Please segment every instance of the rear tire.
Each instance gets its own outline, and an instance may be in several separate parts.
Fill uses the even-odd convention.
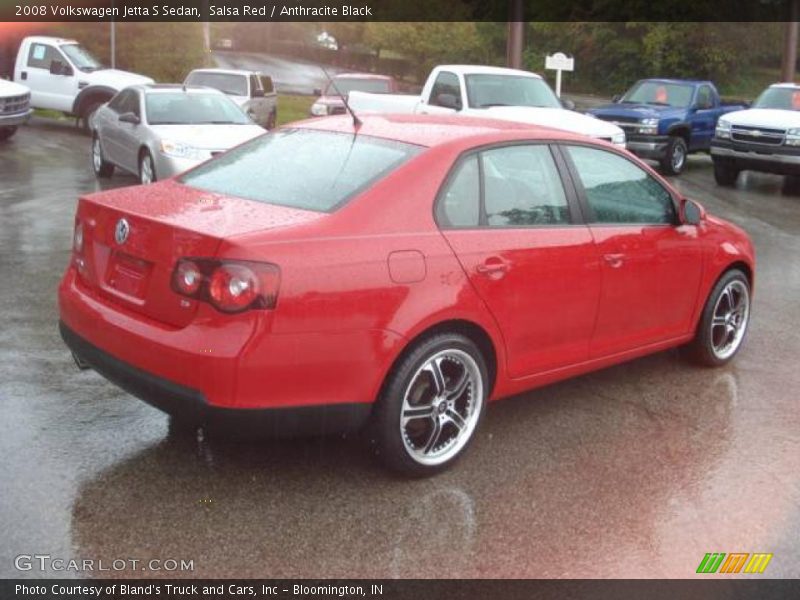
[[[660,166],[663,173],[669,175],[679,175],[685,168],[687,160],[688,148],[685,140],[681,136],[672,135],[669,140],[665,155],[660,161]]]
[[[453,333],[442,333],[423,339],[406,354],[389,374],[375,408],[372,425],[378,454],[385,466],[405,476],[416,477],[430,476],[449,468],[465,451],[471,442],[484,414],[489,387],[488,371],[480,349],[467,337]]]
[[[153,160],[149,150],[142,150],[139,161],[139,180],[142,185],[146,185],[157,181],[157,177]]]
[[[103,156],[101,143],[97,134],[93,135],[92,150],[92,164],[95,175],[99,178],[110,178],[114,173],[115,169],[115,165],[106,161]]]
[[[729,161],[713,159],[714,176],[716,183],[721,186],[730,187],[735,186],[740,171],[736,168]]]
[[[723,274],[713,288],[704,307],[695,337],[686,347],[690,360],[703,366],[716,367],[726,364],[737,354],[746,335],[750,316],[750,284],[745,274],[740,269],[731,269]]]
[[[12,127],[8,127],[0,128],[0,141],[4,141],[9,139],[15,134],[17,130],[16,126]]]

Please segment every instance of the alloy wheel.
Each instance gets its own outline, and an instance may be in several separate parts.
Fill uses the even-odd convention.
[[[439,352],[428,359],[415,373],[406,389],[403,400],[400,423],[402,440],[406,451],[411,458],[421,464],[431,466],[442,464],[457,455],[470,439],[480,416],[483,400],[483,383],[480,370],[474,358],[464,351],[456,349],[448,349]]]
[[[745,283],[740,280],[733,280],[724,287],[715,304],[712,318],[710,336],[712,350],[715,356],[721,360],[727,359],[735,353],[742,342],[748,323],[750,302],[748,289]]]

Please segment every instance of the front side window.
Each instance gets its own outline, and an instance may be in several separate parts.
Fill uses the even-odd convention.
[[[28,61],[28,67],[50,70],[52,61],[57,61],[63,64],[67,64],[64,57],[55,47],[44,44],[35,43],[31,45]]]
[[[184,184],[201,190],[273,204],[322,212],[332,212],[356,195],[387,175],[422,150],[419,146],[357,134],[301,129],[282,129],[259,137],[185,174],[181,179]]]
[[[174,92],[154,92],[146,95],[146,113],[148,123],[152,125],[167,125],[234,124],[250,124],[250,120],[232,100],[220,94],[214,93],[188,93],[180,91]]]
[[[114,96],[108,105],[108,108],[118,114],[121,114],[125,111],[123,110],[132,91],[130,90],[123,90]]]
[[[460,101],[460,86],[458,76],[450,72],[440,72],[437,77],[432,87],[429,104],[437,106],[440,105],[439,96],[443,94],[451,95]]]
[[[591,220],[596,223],[619,224],[672,224],[676,222],[676,214],[672,197],[666,189],[645,171],[627,159],[608,151],[579,146],[569,146],[567,149],[583,186],[587,202],[592,213]]]
[[[712,96],[711,88],[706,85],[699,87],[696,104],[699,109],[705,109],[713,107]]]
[[[561,108],[561,103],[545,81],[536,77],[511,75],[483,74],[471,74],[464,76],[469,104],[471,108],[488,108],[496,106],[519,106],[557,108]]]
[[[564,224],[569,223],[569,213],[567,201],[560,177],[549,148],[544,145],[519,145],[488,150],[483,153],[484,197],[486,221],[489,226],[505,227]]]
[[[270,94],[274,91],[274,87],[273,82],[271,77],[262,75],[260,78],[262,86],[266,94]]]

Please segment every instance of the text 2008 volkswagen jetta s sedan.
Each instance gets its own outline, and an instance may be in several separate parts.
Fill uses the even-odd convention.
[[[372,423],[380,455],[392,468],[414,475],[434,473],[450,465],[467,447],[490,400],[673,346],[689,344],[690,354],[706,365],[724,364],[738,351],[747,329],[754,269],[753,246],[742,230],[707,214],[623,149],[563,132],[503,122],[425,116],[365,117],[359,127],[346,116],[304,122],[260,137],[171,181],[85,196],[77,207],[72,258],[60,287],[61,334],[76,357],[141,399],[192,422],[255,428],[278,435],[352,429]]]

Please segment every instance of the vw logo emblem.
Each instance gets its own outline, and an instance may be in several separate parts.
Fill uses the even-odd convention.
[[[128,222],[125,218],[121,218],[117,223],[115,229],[115,240],[118,245],[122,245],[127,241],[130,231],[130,227]]]
[[[758,137],[762,135],[762,132],[759,130],[753,130],[751,133],[752,136]]]

